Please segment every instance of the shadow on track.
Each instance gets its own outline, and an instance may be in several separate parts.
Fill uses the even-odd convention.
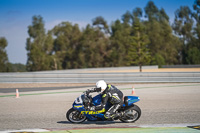
[[[72,123],[68,121],[59,121],[56,123],[61,124],[90,124],[103,125],[112,124],[121,123],[123,122],[117,121],[86,121],[82,123]]]

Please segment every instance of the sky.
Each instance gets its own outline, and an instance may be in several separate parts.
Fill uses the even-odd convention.
[[[110,25],[114,21],[118,19],[122,20],[121,19],[122,15],[128,11],[132,12],[136,7],[140,7],[144,12],[144,8],[147,4],[149,0],[0,0],[0,37],[5,37],[8,42],[6,49],[8,56],[9,62],[14,63],[19,63],[26,64],[27,61],[26,40],[29,36],[27,31],[29,25],[32,25],[32,17],[35,15],[41,15],[45,23],[45,27],[46,31],[50,30],[55,26],[64,21],[68,21],[74,24],[77,23],[83,29],[87,24],[91,24],[93,19],[98,16],[102,16],[108,23]],[[192,6],[195,0],[152,0],[159,9],[164,8],[167,14],[170,18],[170,23],[174,22],[174,16],[175,18],[174,12],[182,6],[189,6],[192,10]]]

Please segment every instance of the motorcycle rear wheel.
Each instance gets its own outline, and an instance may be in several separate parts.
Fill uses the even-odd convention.
[[[66,114],[66,118],[69,119],[67,120],[73,123],[81,123],[85,121],[86,120],[86,116],[85,116],[78,111],[72,108],[71,109],[70,108]]]
[[[140,117],[141,115],[141,109],[136,105],[133,106],[133,107],[129,109],[124,111],[125,113],[124,114],[119,120],[123,122],[130,123],[137,121]]]

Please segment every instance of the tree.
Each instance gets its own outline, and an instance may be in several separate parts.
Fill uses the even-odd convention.
[[[193,12],[193,16],[195,20],[196,24],[195,28],[194,29],[195,43],[194,42],[196,49],[197,47],[200,51],[200,40],[199,42],[200,38],[200,0],[196,0],[194,3],[193,8],[195,12]]]
[[[194,17],[198,24],[200,23],[200,0],[195,0],[193,7],[193,8],[195,11],[193,14]]]
[[[79,58],[80,54],[79,56],[80,44],[80,38],[82,33],[81,32],[77,24],[73,25],[69,22],[62,22],[53,28],[52,31],[51,31],[55,38],[54,41],[53,46],[54,58],[54,62],[56,62],[58,69],[65,69],[76,68],[80,68],[81,66],[80,62],[77,61],[81,58]]]
[[[85,62],[84,66],[87,67],[102,67],[109,66],[113,63],[108,60],[110,60],[109,57],[110,49],[109,44],[109,38],[105,36],[105,34],[99,29],[94,28],[88,24],[84,30],[81,38],[81,42],[82,48],[81,52],[84,58]]]
[[[110,54],[111,62],[112,62],[112,66],[125,66],[127,63],[127,58],[128,49],[130,46],[130,41],[129,37],[131,33],[131,26],[126,23],[127,22],[121,23],[120,20],[116,20],[111,26],[111,36],[110,38],[112,50]]]
[[[123,24],[127,26],[128,28],[131,24],[131,22],[132,16],[130,12],[131,11],[127,11],[123,16],[122,14],[122,18]]]
[[[26,72],[26,65],[19,63],[14,63],[16,64],[10,63],[8,63],[9,71],[12,72]]]
[[[171,26],[169,21],[169,17],[163,8],[157,8],[153,1],[149,1],[144,9],[145,13],[144,15],[142,8],[135,8],[133,12],[127,11],[122,15],[121,19],[112,22],[110,26],[102,16],[95,17],[92,21],[92,25],[89,24],[81,30],[77,24],[73,24],[69,22],[63,22],[57,25],[46,33],[44,26],[44,22],[41,16],[33,16],[32,24],[28,28],[29,38],[27,38],[26,48],[28,57],[27,64],[27,69],[30,71],[43,70],[80,68],[97,67],[102,67],[134,65],[140,65],[140,71],[142,71],[142,65],[160,65],[187,64],[196,64],[200,62],[199,54],[200,50],[200,0],[195,0],[193,7],[193,12],[186,6],[181,6],[175,13],[175,19],[173,25]],[[147,17],[144,20],[143,16]]]
[[[6,48],[8,44],[6,38],[2,37],[0,37],[0,72],[5,72],[9,71],[8,68],[8,59],[7,54],[5,48]]]
[[[148,47],[149,41],[147,36],[144,31],[144,27],[139,18],[140,17],[142,17],[141,9],[140,8],[136,8],[133,13],[133,32],[131,37],[130,35],[130,40],[131,44],[129,48],[128,54],[129,56],[129,60],[128,64],[131,65],[139,65],[139,69],[141,73],[142,71],[142,65],[150,63],[151,57]]]
[[[194,24],[196,25],[192,25],[191,37],[190,41],[187,42],[185,51],[186,55],[185,59],[186,61],[186,63],[191,64],[200,64],[200,0],[195,0],[195,1],[193,6],[194,12],[190,14],[194,20]]]
[[[190,64],[200,64],[200,51],[197,47],[193,47],[189,49],[188,52],[188,57],[187,55],[186,59],[189,65]]]
[[[161,8],[161,10],[159,12],[159,21],[162,21],[160,22],[165,21],[169,22],[169,16],[168,16],[163,8]]]
[[[159,51],[158,52],[164,59],[166,64],[168,65],[172,65],[180,63],[179,61],[180,59],[181,43],[178,37],[173,35],[173,32],[171,26],[170,26],[168,21],[162,21],[164,22],[160,22],[160,29],[161,27],[160,37],[162,41],[160,45]]]
[[[40,16],[33,16],[32,21],[32,25],[28,26],[28,30],[29,38],[27,38],[26,47],[28,57],[27,64],[27,70],[30,71],[50,70],[53,69],[52,64],[53,61],[49,54],[48,48],[45,47],[50,44],[47,43],[50,43],[46,40],[46,36],[44,26],[43,18]]]
[[[165,61],[164,57],[160,54],[158,53],[156,53],[153,60],[153,64],[157,64],[159,68],[163,66],[161,65],[165,65],[166,64]]]
[[[145,9],[145,10],[146,15],[144,16],[148,18],[148,21],[157,20],[158,20],[159,16],[159,11],[157,7],[156,6],[153,1],[149,1],[144,9]]]
[[[188,52],[187,52],[189,48],[191,43],[193,40],[194,39],[192,34],[193,24],[194,23],[192,17],[192,13],[189,7],[187,6],[181,6],[179,10],[178,8],[175,13],[175,19],[173,24],[173,28],[175,32],[179,37],[181,41],[182,45],[182,49],[181,53],[182,57],[181,56],[182,60],[183,65],[184,64],[188,64],[187,60],[186,59],[188,55]]]
[[[93,20],[93,26],[97,26],[100,30],[103,30],[105,34],[110,34],[109,26],[108,25],[106,21],[102,16],[99,16],[94,19]]]
[[[170,65],[174,64],[178,64],[179,60],[177,59],[179,58],[180,44],[179,40],[175,35],[174,37],[172,29],[169,23],[169,18],[164,9],[162,7],[160,10],[156,7],[152,1],[150,1],[145,8],[146,17],[148,18],[148,21],[145,21],[146,31],[149,38],[150,42],[148,46],[151,52],[152,58],[153,58],[151,64],[155,64],[162,65],[166,64]],[[161,62],[157,59],[162,59],[162,62]]]
[[[194,11],[194,12],[191,11],[189,7],[185,6],[184,7],[182,6],[177,10],[173,27],[175,32],[180,38],[182,42],[182,58],[183,64],[199,64],[200,60],[199,56],[200,48],[200,8],[200,0],[195,0],[193,7]]]

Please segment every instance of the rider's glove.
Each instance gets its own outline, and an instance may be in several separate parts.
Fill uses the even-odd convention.
[[[87,89],[84,93],[88,95],[90,94],[88,93],[97,92],[97,89],[95,88],[90,88],[92,89]]]
[[[83,93],[87,95],[89,95],[90,92],[89,89],[83,92]]]

